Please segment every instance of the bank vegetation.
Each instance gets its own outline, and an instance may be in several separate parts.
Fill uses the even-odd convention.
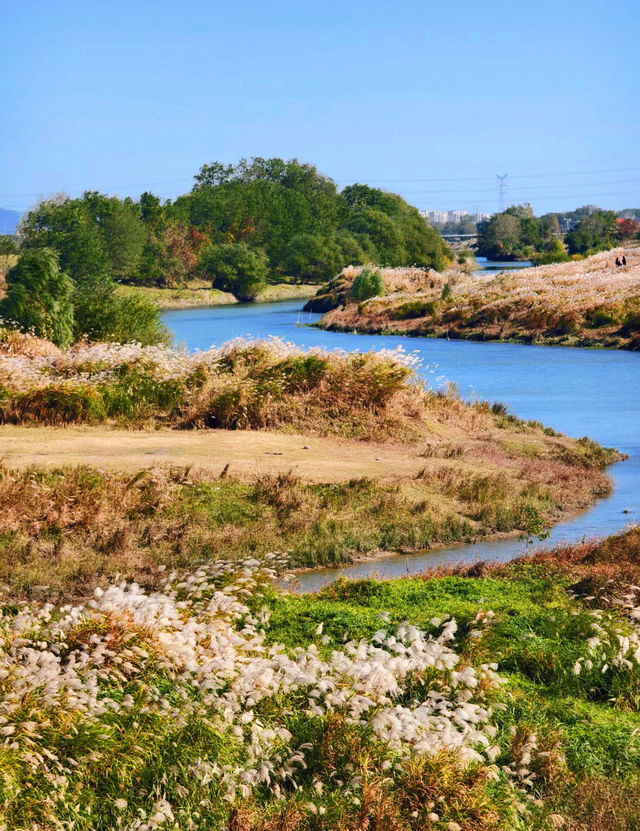
[[[640,347],[640,249],[619,248],[576,261],[501,272],[496,275],[466,273],[459,268],[441,274],[421,269],[382,270],[385,290],[359,302],[354,298],[351,288],[361,269],[347,269],[309,302],[312,308],[326,313],[318,325],[329,330],[485,340],[498,340],[559,345],[636,349]],[[615,265],[623,256],[627,265]]]

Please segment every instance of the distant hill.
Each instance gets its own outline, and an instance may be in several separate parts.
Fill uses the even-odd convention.
[[[21,213],[16,211],[0,208],[0,234],[14,234],[21,215]]]

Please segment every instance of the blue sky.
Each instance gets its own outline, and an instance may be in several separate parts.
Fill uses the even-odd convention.
[[[2,43],[0,50],[0,206],[22,210],[39,198],[61,190],[76,196],[86,189],[136,196],[146,188],[169,198],[190,189],[193,175],[204,161],[232,162],[251,155],[293,157],[313,163],[339,183],[365,182],[398,192],[418,207],[490,211],[497,210],[495,173],[508,173],[507,203],[529,200],[538,213],[592,203],[614,208],[640,205],[640,4],[635,0],[474,1],[362,0],[218,2],[214,0],[0,0]]]

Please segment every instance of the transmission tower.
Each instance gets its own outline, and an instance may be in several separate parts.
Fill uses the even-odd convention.
[[[501,214],[504,210],[504,198],[506,186],[505,181],[509,174],[500,175],[496,173],[498,194],[499,211]]]

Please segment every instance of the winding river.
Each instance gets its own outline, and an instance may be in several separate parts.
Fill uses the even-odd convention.
[[[607,446],[615,446],[630,457],[608,469],[614,481],[613,493],[579,516],[555,526],[544,546],[614,533],[640,520],[640,353],[541,346],[366,335],[327,332],[304,325],[314,322],[319,316],[300,312],[300,301],[290,302],[191,309],[166,312],[162,318],[177,340],[191,350],[204,349],[236,337],[280,337],[303,347],[320,346],[330,349],[359,350],[395,349],[399,346],[420,356],[423,373],[432,387],[447,380],[455,382],[463,397],[505,402],[511,412],[526,419],[536,419],[576,438],[585,434]],[[463,545],[411,555],[399,555],[333,569],[322,569],[301,575],[299,590],[313,591],[342,575],[352,577],[376,575],[391,577],[420,571],[431,565],[476,560],[508,560],[523,553],[523,542],[513,539]]]

